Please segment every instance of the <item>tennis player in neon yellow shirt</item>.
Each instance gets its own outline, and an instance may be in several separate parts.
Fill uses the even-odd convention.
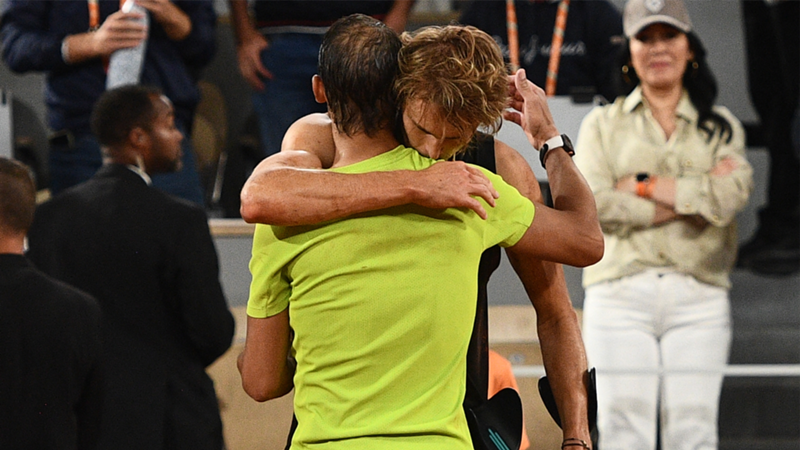
[[[495,188],[493,197],[480,199],[487,214],[485,220],[472,208],[431,209],[409,203],[311,226],[257,226],[251,263],[253,279],[248,307],[248,336],[239,364],[245,390],[258,401],[273,398],[295,389],[295,411],[299,424],[292,443],[292,449],[472,449],[462,405],[465,388],[465,356],[475,312],[478,264],[483,250],[494,245],[522,245],[540,256],[556,256],[545,251],[536,253],[536,238],[546,236],[534,225],[534,205],[496,176],[480,168],[465,166],[465,170],[476,171]],[[392,47],[393,37],[363,17],[337,22],[326,35],[320,54],[320,74],[312,83],[318,100],[327,102],[336,127],[334,138],[338,158],[332,173],[368,173],[400,170],[425,171],[438,163],[398,144],[390,129],[393,92],[389,89],[359,103],[354,87],[381,85],[365,79],[391,67],[391,60],[382,60],[372,45]],[[563,227],[564,233],[553,233],[554,242],[542,242],[538,247],[550,249],[560,246],[586,248],[584,238],[595,239],[594,233],[572,233],[569,221],[576,217],[543,208],[543,224]],[[600,258],[595,246],[588,252],[576,251],[561,261],[576,265],[590,264]],[[383,98],[387,107],[374,123],[365,111],[371,101],[380,105]],[[559,152],[551,164],[572,164],[565,152]],[[434,117],[431,127],[450,131],[442,117]],[[588,189],[572,200],[594,202]],[[331,67],[357,68],[343,77]],[[528,102],[532,87],[525,84],[521,97]],[[357,114],[346,111],[361,106]]]

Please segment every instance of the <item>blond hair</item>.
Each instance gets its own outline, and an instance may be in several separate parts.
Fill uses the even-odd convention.
[[[485,127],[493,133],[499,129],[502,113],[507,104],[508,92],[507,74],[501,52],[495,41],[487,33],[470,26],[449,25],[425,27],[412,34],[404,33],[402,37],[404,44],[399,57],[399,73],[395,86],[399,108],[404,109],[411,100],[422,100],[438,108],[448,122],[464,133],[474,133],[479,126]]]

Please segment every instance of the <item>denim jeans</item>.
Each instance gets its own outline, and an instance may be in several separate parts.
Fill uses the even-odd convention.
[[[68,142],[66,138],[61,142],[51,141],[49,151],[50,190],[53,195],[91,178],[102,165],[102,158],[99,143],[93,134],[72,135]],[[183,155],[182,159],[183,167],[179,172],[166,174],[159,174],[152,176],[154,186],[165,192],[185,199],[204,206],[204,198],[200,180],[196,165],[194,153],[190,140],[185,131],[185,127],[178,125],[185,137],[181,144]]]
[[[642,273],[587,287],[583,312],[583,332],[589,364],[597,368],[598,415],[599,447],[604,450],[654,450],[656,446],[656,421],[660,411],[661,445],[662,450],[716,450],[718,441],[717,422],[719,398],[723,379],[722,370],[727,362],[732,334],[728,290],[702,283],[688,275],[651,269]],[[638,373],[622,373],[627,370]]]
[[[274,75],[271,80],[263,80],[266,88],[262,91],[253,94],[253,107],[258,119],[258,123],[261,140],[261,147],[265,157],[280,151],[282,139],[291,124],[298,119],[310,113],[327,111],[326,105],[315,102],[311,86],[312,77],[317,73],[318,54],[323,35],[288,33],[267,36],[271,45],[261,53],[262,64]]]

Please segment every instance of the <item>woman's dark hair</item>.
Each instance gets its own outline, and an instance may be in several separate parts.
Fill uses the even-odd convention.
[[[706,60],[706,51],[698,36],[692,32],[686,33],[690,48],[694,54],[694,60],[688,62],[683,78],[683,84],[687,91],[692,103],[698,111],[698,128],[707,132],[709,141],[714,135],[718,130],[721,138],[730,143],[732,136],[732,127],[729,121],[712,109],[718,93],[717,83]],[[640,82],[630,62],[631,58],[629,42],[621,47],[619,59],[618,82],[620,87],[618,91],[627,96]],[[697,68],[693,67],[693,63],[697,63]]]

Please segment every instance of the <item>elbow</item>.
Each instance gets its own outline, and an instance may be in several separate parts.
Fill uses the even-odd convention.
[[[242,385],[245,392],[253,399],[258,402],[266,402],[266,401],[281,397],[289,392],[292,387],[286,388],[278,383],[273,383],[266,379],[256,380],[254,381],[242,376]]]
[[[269,210],[269,206],[264,204],[262,200],[252,192],[252,190],[245,186],[240,195],[240,214],[243,220],[248,223],[269,223],[269,217],[264,213]]]
[[[579,255],[577,259],[572,265],[581,268],[590,266],[600,261],[604,254],[604,239],[599,227],[593,232],[586,235],[582,241],[582,244],[576,254]]]

